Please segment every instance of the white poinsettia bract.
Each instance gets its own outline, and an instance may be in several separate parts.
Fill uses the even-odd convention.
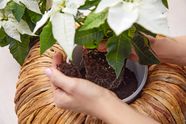
[[[0,9],[4,9],[9,1],[7,0],[0,0]]]
[[[77,12],[79,7],[85,3],[85,0],[57,0],[53,1],[51,9],[45,13],[42,17],[40,21],[38,21],[34,30],[34,33],[40,28],[49,20],[51,21],[52,25],[52,29],[53,35],[57,42],[62,46],[65,51],[67,55],[67,59],[71,59],[73,50],[75,45],[74,46],[75,28],[75,21],[74,16],[76,16]]]
[[[12,12],[6,11],[7,12],[1,11],[0,12],[0,28],[3,28],[6,34],[10,37],[16,40],[21,42],[21,34],[25,34],[29,35],[34,36],[33,32],[30,29],[28,25],[25,21],[21,19],[20,22],[17,21],[13,15]]]
[[[8,3],[12,1],[18,4],[22,4],[28,9],[36,13],[41,14],[41,12],[39,8],[39,5],[37,0],[0,0],[0,28],[4,28],[3,29],[8,36],[16,40],[21,42],[21,35],[26,34],[31,36],[35,36],[33,32],[31,31],[27,22],[22,19],[18,22],[11,11],[8,9],[6,9]]]
[[[148,30],[154,33],[159,34],[165,35],[169,35],[169,29],[167,19],[167,8],[163,5],[162,0],[133,0],[132,2],[128,2],[121,0],[101,0],[96,10],[97,13],[103,11],[104,9],[108,9],[108,15],[107,20],[109,25],[114,32],[118,35],[130,28],[134,23],[136,23],[142,26]]]
[[[0,9],[4,9],[8,3],[8,2],[13,1],[17,3],[18,4],[22,4],[28,9],[36,13],[41,14],[41,12],[39,8],[39,5],[37,0],[0,0]]]

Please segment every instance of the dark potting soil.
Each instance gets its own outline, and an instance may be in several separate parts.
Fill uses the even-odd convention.
[[[117,96],[121,99],[123,99],[127,97],[136,91],[138,82],[133,72],[126,68],[123,76],[120,83],[119,84],[120,79],[116,80],[116,76],[113,68],[110,66],[109,65],[106,60],[106,53],[100,52],[99,52],[96,50],[84,50],[83,53],[83,66],[81,67],[71,64],[72,63],[69,64],[65,62],[62,62],[58,67],[60,71],[64,73],[64,74],[72,77],[83,78],[91,81],[114,92],[115,92]]]

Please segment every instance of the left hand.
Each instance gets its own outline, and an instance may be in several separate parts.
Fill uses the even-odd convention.
[[[166,47],[167,49],[166,45],[167,44],[169,43],[164,44],[166,43],[164,42],[168,42],[166,41],[169,39],[165,37],[162,37],[158,35],[157,36],[156,38],[146,34],[142,33],[142,35],[143,35],[150,41],[151,47],[156,54],[158,58],[161,62],[166,62],[166,60],[162,57],[166,56],[168,56],[163,54],[162,56],[162,53],[169,53],[165,50]],[[138,54],[137,56],[136,52],[134,48],[132,48],[131,52],[128,58],[131,60],[136,61],[140,60],[139,59]],[[97,51],[103,52],[107,52],[106,42],[104,41],[100,43],[97,49],[99,50]],[[161,48],[165,48],[163,49]]]

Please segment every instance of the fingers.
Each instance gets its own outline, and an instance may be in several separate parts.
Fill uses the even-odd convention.
[[[57,65],[61,64],[62,60],[62,56],[60,52],[59,52],[55,54],[53,58],[52,65],[53,68],[56,68]]]
[[[157,39],[149,35],[146,36],[152,45],[153,44],[155,43]]]
[[[138,61],[139,59],[139,58],[136,53],[134,49],[133,48],[129,57],[132,61]]]
[[[52,61],[52,66],[53,68],[57,68],[57,65],[61,64],[62,58],[62,56],[60,52],[59,52],[55,54]],[[51,82],[51,86],[54,91],[57,87],[55,87]],[[47,72],[50,73],[50,70],[47,69],[46,72],[47,74]]]
[[[49,77],[52,83],[53,86],[54,84],[54,86],[59,88],[63,90],[68,93],[70,93],[74,88],[76,83],[75,83],[74,79],[67,76],[66,76],[56,69],[54,68],[49,68],[45,70],[45,74]]]
[[[146,37],[147,39],[148,37],[148,39],[152,45],[153,44],[155,43],[157,39],[156,38],[146,34],[142,32],[139,32]]]

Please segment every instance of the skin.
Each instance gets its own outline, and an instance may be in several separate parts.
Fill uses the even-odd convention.
[[[53,63],[52,67],[45,70],[45,74],[50,78],[53,90],[54,96],[54,101],[57,107],[61,108],[70,109],[77,112],[83,112],[97,117],[110,124],[149,124],[147,123],[153,124],[157,124],[159,123],[150,118],[140,114],[125,103],[124,103],[118,98],[112,92],[97,85],[87,80],[75,78],[68,77],[63,74],[56,69],[56,65],[61,63],[61,56],[59,53],[54,56]],[[176,38],[172,39],[163,37],[153,38],[149,36],[145,36],[151,41],[152,47],[160,61],[163,62],[176,63],[174,64],[186,65],[186,47],[185,49],[186,43],[186,36]],[[130,57],[130,58],[134,60],[139,60],[134,50]],[[103,46],[100,47],[104,50]]]
[[[159,58],[162,63],[169,63],[185,66],[186,64],[186,36],[182,36],[174,38],[158,37],[156,39],[149,36],[147,36],[150,40],[152,44],[152,48],[157,55],[158,59]]]

